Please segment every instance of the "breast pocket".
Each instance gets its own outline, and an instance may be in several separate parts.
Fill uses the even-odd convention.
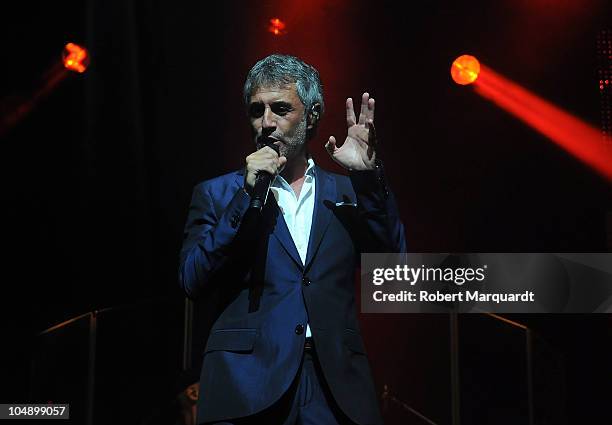
[[[257,329],[219,329],[211,332],[206,346],[205,353],[216,351],[227,351],[241,353],[247,353],[252,352],[257,338]]]

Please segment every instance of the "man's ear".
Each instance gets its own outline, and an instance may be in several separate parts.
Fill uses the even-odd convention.
[[[317,127],[320,117],[321,106],[319,103],[315,103],[311,108],[312,109],[308,112],[307,121],[307,129],[310,130],[314,129]]]

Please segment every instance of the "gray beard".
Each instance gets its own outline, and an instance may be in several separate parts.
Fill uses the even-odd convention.
[[[307,121],[305,116],[304,119],[301,121],[296,129],[295,134],[289,139],[283,139],[283,143],[280,147],[280,155],[285,157],[290,160],[297,156],[303,148],[306,142],[307,132]]]

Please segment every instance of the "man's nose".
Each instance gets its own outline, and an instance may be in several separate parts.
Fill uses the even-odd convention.
[[[274,114],[268,106],[267,106],[264,111],[263,117],[262,120],[262,127],[263,129],[267,129],[268,131],[272,130],[273,131],[276,127],[276,122],[274,118]]]

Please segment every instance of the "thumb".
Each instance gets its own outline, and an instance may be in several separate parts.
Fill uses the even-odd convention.
[[[336,149],[336,140],[334,136],[330,136],[326,144],[325,143],[325,148],[330,155],[333,155]]]
[[[280,173],[284,167],[287,162],[287,158],[284,156],[280,156],[278,159],[278,173]]]

